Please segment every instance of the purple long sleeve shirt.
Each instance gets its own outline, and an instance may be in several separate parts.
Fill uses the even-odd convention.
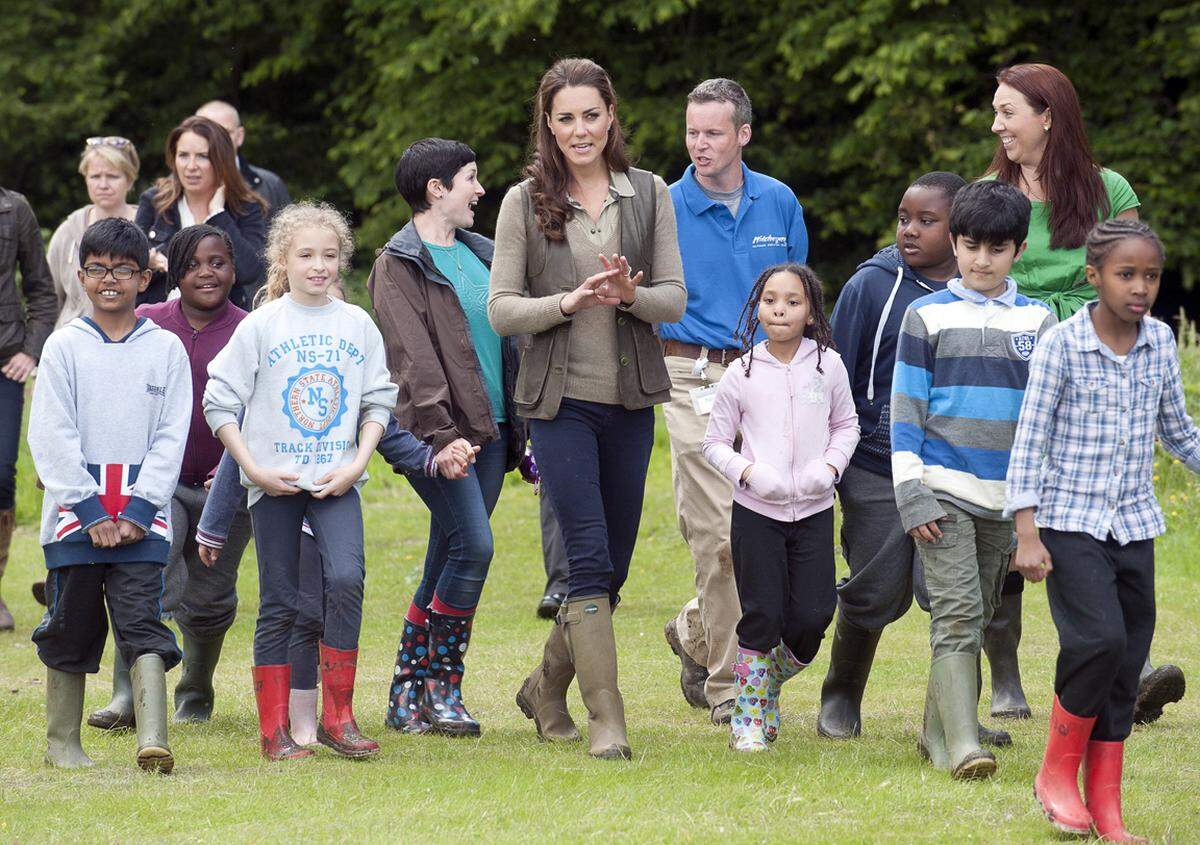
[[[204,417],[202,399],[208,380],[208,365],[229,340],[238,324],[247,316],[247,312],[227,301],[214,319],[202,329],[196,330],[188,322],[182,311],[181,299],[174,299],[166,302],[142,305],[137,308],[136,315],[147,317],[160,327],[173,333],[182,341],[190,362],[193,397],[191,421],[179,481],[192,486],[202,485],[215,470],[224,450],[222,445],[213,434]]]

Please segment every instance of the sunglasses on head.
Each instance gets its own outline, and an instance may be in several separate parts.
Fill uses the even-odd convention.
[[[120,136],[96,136],[87,138],[85,142],[87,146],[110,146],[116,148],[121,148],[130,146],[132,142],[128,139]]]

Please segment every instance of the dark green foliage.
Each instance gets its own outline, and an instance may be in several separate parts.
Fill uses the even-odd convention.
[[[806,208],[817,269],[834,285],[889,235],[894,206],[905,184],[925,170],[948,168],[970,179],[981,174],[994,147],[990,105],[995,69],[1016,61],[1045,60],[1062,68],[1078,86],[1095,155],[1134,183],[1146,217],[1164,236],[1171,267],[1191,285],[1200,250],[1188,227],[1200,178],[1200,2],[1033,3],[926,0],[709,0],[527,0],[243,2],[239,0],[92,0],[71,5],[8,0],[0,35],[0,182],[28,193],[47,228],[84,201],[84,189],[74,169],[82,137],[102,133],[127,134],[144,154],[143,186],[163,171],[161,147],[167,130],[203,100],[220,95],[242,108],[248,131],[246,157],[285,176],[295,197],[320,196],[355,212],[364,261],[408,215],[392,186],[394,160],[410,141],[429,135],[460,138],[479,152],[482,181],[489,189],[478,225],[488,232],[504,188],[518,179],[525,155],[530,101],[540,72],[556,56],[587,54],[610,69],[622,100],[621,111],[641,164],[673,180],[688,162],[683,144],[682,100],[695,81],[718,74],[738,78],[754,99],[756,118],[748,162],[792,185]]]

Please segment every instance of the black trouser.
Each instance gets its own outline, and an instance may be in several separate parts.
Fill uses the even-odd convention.
[[[1097,741],[1122,741],[1130,734],[1140,672],[1148,655],[1155,625],[1154,540],[1137,541],[1121,546],[1111,536],[1103,543],[1084,533],[1040,529],[1041,540],[1051,555],[1053,568],[1046,580],[1050,608],[1060,642],[1054,689],[1063,707],[1073,715],[1097,718],[1091,737]]]
[[[812,662],[836,608],[833,507],[795,522],[781,522],[759,514],[734,502],[731,521],[731,544],[735,577],[742,613],[737,629],[739,646],[765,653],[783,641],[802,664]]]
[[[47,611],[32,636],[40,658],[47,667],[69,673],[94,673],[98,671],[108,632],[105,610],[106,603],[115,633],[115,641],[127,666],[132,666],[136,659],[146,654],[160,654],[168,670],[178,664],[182,656],[173,633],[160,620],[164,565],[152,562],[133,563],[96,563],[59,567],[49,571],[46,581]]]

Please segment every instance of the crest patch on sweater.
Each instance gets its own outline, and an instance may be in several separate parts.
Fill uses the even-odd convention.
[[[1011,342],[1013,350],[1018,357],[1024,361],[1028,361],[1033,353],[1036,344],[1037,336],[1035,332],[1020,332],[1011,334]]]
[[[329,430],[337,425],[345,411],[343,376],[337,369],[319,365],[301,369],[298,374],[289,378],[283,392],[283,411],[288,416],[290,425],[306,437],[321,438]]]

